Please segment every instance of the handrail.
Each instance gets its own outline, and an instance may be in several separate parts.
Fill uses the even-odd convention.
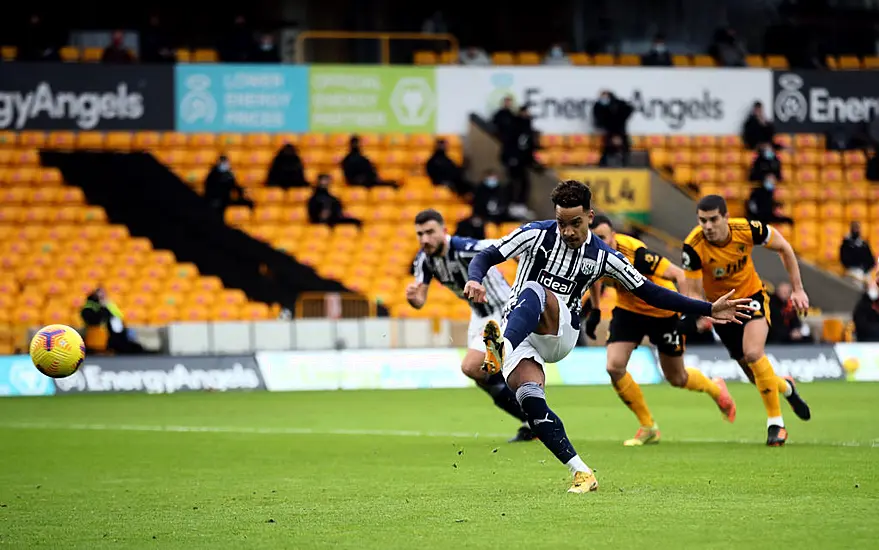
[[[450,45],[449,50],[456,60],[459,52],[459,42],[455,36],[447,33],[436,34],[397,32],[359,32],[337,31],[302,31],[296,38],[296,63],[305,64],[305,53],[304,42],[309,39],[373,39],[381,41],[381,64],[390,64],[390,49],[389,45],[391,40],[447,41]]]

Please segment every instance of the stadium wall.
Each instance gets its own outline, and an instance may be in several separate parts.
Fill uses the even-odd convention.
[[[89,357],[75,375],[54,381],[34,369],[27,355],[0,357],[0,396],[47,396],[77,393],[143,393],[164,394],[193,391],[309,391],[320,390],[464,388],[473,385],[458,369],[465,350],[427,348],[402,350],[314,351],[266,351],[253,354],[207,356]],[[779,375],[790,375],[802,382],[821,380],[860,382],[879,381],[879,344],[838,344],[834,346],[768,346],[767,354]],[[611,383],[605,371],[605,348],[577,348],[561,362],[546,365],[547,386],[605,385]],[[697,367],[710,376],[719,376],[728,380],[746,381],[740,369],[720,347],[696,347],[688,350],[684,358],[687,366]],[[640,384],[662,383],[662,375],[652,348],[640,348],[633,354],[628,370]]]

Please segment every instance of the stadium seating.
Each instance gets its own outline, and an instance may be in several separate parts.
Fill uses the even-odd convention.
[[[59,56],[63,62],[99,63],[103,55],[103,48],[97,47],[88,47],[66,46],[59,49]],[[215,49],[191,49],[182,48],[175,51],[176,60],[181,63],[214,63],[219,62],[219,55]],[[0,46],[0,61],[15,61],[18,55],[18,48],[14,46]]]
[[[57,169],[40,167],[37,147],[76,147],[77,143],[92,144],[92,136],[79,134],[73,141],[64,133],[23,132],[19,134],[0,132],[0,327],[0,354],[11,352],[13,328],[51,323],[80,324],[79,310],[87,295],[100,284],[121,307],[129,325],[164,324],[169,320],[264,319],[276,317],[280,308],[249,303],[240,290],[226,289],[218,278],[200,275],[195,265],[177,262],[172,252],[153,249],[149,240],[130,236],[126,227],[110,224],[102,207],[87,205],[81,188],[65,186]]]

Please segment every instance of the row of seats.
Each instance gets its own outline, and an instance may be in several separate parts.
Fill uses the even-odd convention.
[[[264,133],[196,133],[145,131],[112,131],[108,132],[90,131],[55,131],[47,132],[31,130],[19,132],[0,131],[0,149],[11,147],[127,150],[175,149],[191,148],[196,149],[233,149],[237,148],[256,149],[270,149],[274,151],[288,143],[305,148],[347,148],[352,134],[346,133],[280,133],[276,134]],[[445,139],[451,149],[460,149],[463,143],[459,135],[445,135],[392,133],[388,134],[363,133],[358,135],[362,148],[431,148],[438,139]]]
[[[59,51],[59,56],[63,62],[73,62],[96,63],[101,61],[105,49],[96,47],[63,46]],[[176,61],[183,63],[215,63],[219,61],[219,55],[215,49],[188,49],[182,48],[175,50]],[[17,46],[0,46],[0,55],[3,61],[16,61],[19,52]]]
[[[812,183],[821,182],[829,184],[838,184],[849,183],[854,184],[866,182],[865,167],[859,167],[844,169],[838,167],[821,169],[814,167],[793,168],[788,165],[783,165],[781,169],[782,180],[793,185],[804,183]],[[721,182],[732,182],[747,181],[750,169],[740,165],[731,166],[727,165],[695,166],[684,165],[673,165],[673,181],[679,185]]]
[[[633,54],[598,54],[592,55],[579,52],[573,52],[566,54],[574,66],[621,66],[628,67],[639,66],[643,63],[641,55]],[[500,65],[539,66],[544,63],[545,55],[534,51],[522,51],[518,52],[500,51],[490,54],[493,65]],[[459,61],[451,52],[436,53],[429,51],[416,51],[413,60],[416,65],[432,65],[455,64]],[[718,67],[715,59],[708,55],[672,55],[672,64],[677,67]],[[758,55],[750,55],[745,59],[749,67],[762,67],[778,69],[788,69],[789,65],[786,57],[777,55],[764,56]]]
[[[566,54],[574,66],[621,66],[626,67],[641,66],[642,56],[635,54],[597,54],[593,55],[577,52]],[[872,70],[879,69],[879,56],[866,56],[862,58],[854,55],[845,55],[841,56],[825,56],[826,67],[832,70]],[[544,54],[531,51],[512,52],[503,51],[490,54],[492,63],[498,65],[538,66],[544,63]],[[790,69],[789,63],[786,57],[781,55],[746,55],[746,66],[753,68],[766,68],[780,70]],[[446,65],[458,63],[458,57],[449,51],[438,53],[430,51],[416,51],[413,60],[415,65]],[[672,64],[676,67],[691,67],[710,68],[718,66],[716,60],[708,55],[672,55]]]
[[[650,150],[651,165],[658,166],[685,164],[712,165],[717,164],[750,166],[759,153],[751,150],[703,148],[686,148],[676,149],[654,148]],[[820,166],[835,167],[842,165],[863,167],[866,163],[867,158],[862,150],[838,151],[824,151],[816,149],[799,149],[794,152],[789,150],[779,150],[776,155],[782,165],[788,165],[800,168],[804,166],[816,167]],[[567,150],[549,150],[563,153]]]

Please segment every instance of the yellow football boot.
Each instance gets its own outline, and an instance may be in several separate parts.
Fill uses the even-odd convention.
[[[641,446],[660,443],[661,435],[657,424],[655,424],[651,427],[640,427],[635,436],[631,439],[624,441],[623,445],[628,447]]]
[[[484,327],[483,338],[486,348],[485,358],[482,369],[491,375],[502,371],[504,360],[504,339],[498,323],[493,320],[489,320]]]
[[[573,481],[572,486],[568,489],[567,493],[587,493],[597,491],[599,486],[596,478],[594,474],[589,474],[585,472],[576,472]]]

